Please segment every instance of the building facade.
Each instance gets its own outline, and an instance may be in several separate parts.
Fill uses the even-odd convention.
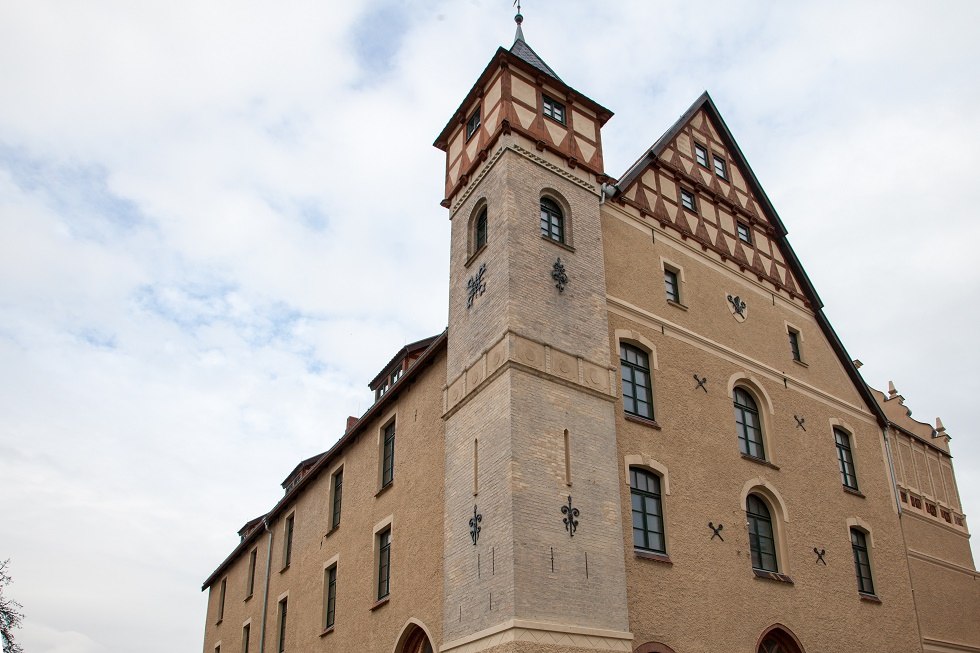
[[[708,94],[704,94],[623,176],[610,177],[603,167],[601,130],[613,113],[566,84],[526,43],[519,27],[513,48],[498,50],[434,143],[446,153],[445,200],[451,223],[449,318],[446,332],[405,347],[370,383],[377,399],[329,451],[301,462],[284,482],[285,496],[269,512],[242,527],[240,544],[203,584],[209,592],[204,653],[312,651],[549,653],[574,650],[646,653],[879,651],[883,653],[980,651],[980,577],[974,567],[945,431],[913,420],[901,397],[868,389],[823,313],[822,303],[786,238],[787,232]]]

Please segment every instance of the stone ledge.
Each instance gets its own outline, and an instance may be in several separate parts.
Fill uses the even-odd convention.
[[[597,651],[613,651],[628,653],[632,651],[633,633],[626,632],[516,619],[512,619],[495,626],[466,637],[449,642],[440,647],[440,653],[474,653],[512,642],[532,642],[550,646],[574,647]]]

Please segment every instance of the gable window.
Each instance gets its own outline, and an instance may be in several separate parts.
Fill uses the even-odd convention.
[[[666,554],[665,545],[662,502],[659,476],[644,470],[630,467],[630,478],[632,513],[633,541],[636,549]]]
[[[474,252],[479,250],[486,245],[487,239],[487,208],[483,206],[477,218],[475,227],[474,242],[475,243]]]
[[[544,115],[562,124],[565,124],[565,106],[561,103],[547,96],[543,96],[543,111]]]
[[[250,641],[250,624],[246,624],[243,626],[242,639],[242,653],[249,653]]]
[[[719,177],[726,180],[728,179],[727,168],[725,160],[717,156],[712,155],[715,174]]]
[[[761,498],[753,493],[747,496],[746,511],[749,533],[749,538],[753,569],[778,573],[775,540],[770,509]]]
[[[684,208],[694,212],[697,212],[695,196],[692,192],[682,189],[680,190],[681,198],[681,202]]]
[[[343,481],[343,467],[333,475],[332,491],[333,489],[331,528],[338,528],[341,518]]]
[[[751,230],[750,230],[749,226],[741,222],[737,222],[737,233],[739,240],[748,244],[752,244]]]
[[[866,538],[865,534],[861,530],[851,527],[850,532],[855,569],[859,592],[863,594],[874,595],[874,589]]]
[[[850,444],[850,437],[846,432],[838,428],[834,428],[834,434],[840,471],[844,487],[854,490],[858,489],[854,462]]]
[[[793,360],[800,362],[802,362],[800,344],[799,332],[790,328],[788,331],[788,336]]]
[[[278,653],[284,653],[285,649],[287,613],[287,598],[283,598],[279,603],[278,615],[279,619],[278,644]]]
[[[390,591],[390,561],[391,539],[391,529],[388,527],[377,535],[378,552],[377,597],[379,601],[389,595]]]
[[[395,436],[395,423],[394,421],[385,427],[382,454],[382,488],[386,487],[392,483],[393,479]]]
[[[285,520],[284,532],[283,565],[283,569],[288,568],[291,562],[291,552],[293,540],[294,528],[294,514],[292,514]]]
[[[246,581],[246,599],[253,595],[254,589],[255,574],[257,554],[257,549],[253,549],[250,553]]]
[[[765,460],[765,454],[759,412],[755,401],[748,392],[741,388],[735,388],[734,393],[734,408],[740,452],[758,459]]]
[[[708,168],[708,155],[706,147],[700,144],[695,143],[695,157],[698,164],[705,168]]]
[[[680,304],[680,299],[678,277],[677,271],[666,268],[664,270],[664,277],[666,296],[667,300]]]
[[[649,361],[647,353],[631,345],[621,343],[621,372],[624,409],[626,413],[652,420],[654,419]]]
[[[467,121],[466,126],[466,140],[468,140],[475,134],[481,123],[480,118],[480,108],[478,107],[471,115]]]
[[[324,570],[324,630],[334,627],[335,622],[336,601],[337,583],[337,565],[335,564]]]
[[[540,201],[541,233],[544,237],[559,243],[565,243],[564,215],[561,209],[555,201],[544,196]]]

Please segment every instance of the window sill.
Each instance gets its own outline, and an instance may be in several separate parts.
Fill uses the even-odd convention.
[[[486,250],[487,246],[488,245],[484,244],[470,255],[467,259],[464,264],[464,268],[469,268],[472,263]]]
[[[379,497],[380,496],[389,490],[393,485],[393,479],[391,482],[379,489],[377,493],[375,494],[375,498]]]
[[[390,594],[375,602],[370,608],[371,611],[374,611],[389,603],[390,598]]]
[[[771,468],[779,471],[780,467],[764,459],[759,458],[748,454],[740,453],[740,456],[744,459],[760,465],[766,466]]]
[[[575,248],[570,245],[560,241],[554,239],[547,235],[541,234],[541,239],[551,243],[552,244],[573,253],[576,251]]]
[[[542,116],[547,119],[563,127],[567,128],[567,125],[565,121],[562,121],[557,119],[542,112]]]
[[[627,413],[623,413],[626,420],[647,426],[656,430],[662,430],[662,427],[654,420]]]
[[[867,602],[877,604],[881,604],[882,602],[880,598],[873,594],[868,594],[863,592],[859,592],[859,596],[861,600]]]
[[[756,577],[761,579],[794,585],[794,581],[787,575],[781,573],[761,570],[753,568],[753,572]]]
[[[687,306],[679,302],[670,299],[666,299],[668,304],[684,311],[688,310]]]
[[[223,620],[224,619],[220,618],[215,622],[215,626],[219,626],[223,621]]]
[[[650,560],[669,565],[673,564],[669,556],[665,554],[649,551],[638,549],[634,549],[634,556],[637,558]]]
[[[282,567],[279,571],[280,575],[281,574],[285,572],[290,568],[290,564],[287,563],[287,564]]]
[[[794,363],[802,367],[807,368],[809,367],[808,363],[805,362],[801,360],[797,359],[793,358],[795,359],[792,359]]]
[[[334,632],[334,626],[329,626],[322,631],[319,636],[321,638]]]
[[[864,494],[855,488],[851,488],[846,486],[842,486],[842,490],[846,493],[854,495],[861,498],[866,498]]]
[[[249,594],[243,599],[243,603],[247,602],[252,598],[253,594]]]

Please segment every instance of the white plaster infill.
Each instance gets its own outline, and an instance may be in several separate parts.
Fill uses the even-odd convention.
[[[518,619],[512,619],[469,636],[446,643],[439,648],[440,653],[473,653],[511,642],[534,642],[542,644],[575,647],[599,651],[614,651],[628,653],[632,651],[633,634],[628,632]]]

